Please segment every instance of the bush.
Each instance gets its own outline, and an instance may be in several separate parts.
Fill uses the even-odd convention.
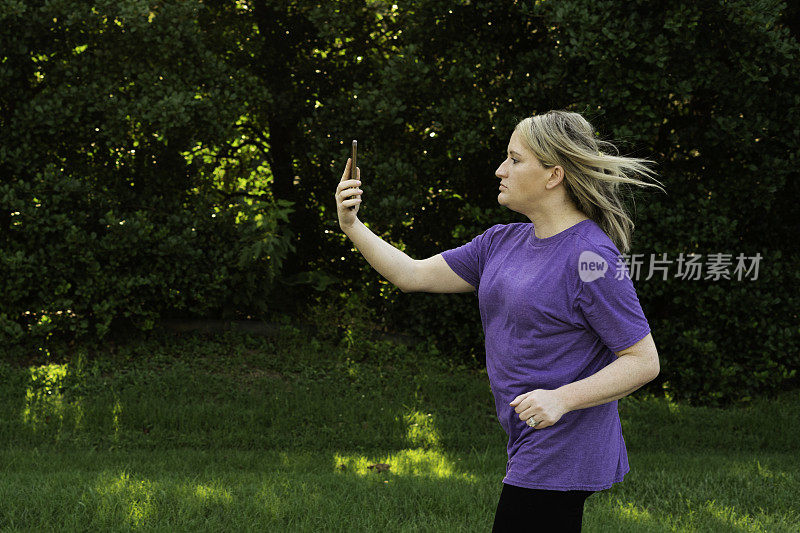
[[[53,335],[84,340],[104,338],[113,323],[128,322],[143,331],[151,330],[158,318],[173,316],[234,316],[234,311],[257,314],[266,312],[265,301],[274,284],[281,262],[291,247],[290,235],[280,231],[277,224],[287,218],[286,206],[252,206],[244,202],[235,209],[215,211],[210,205],[166,214],[152,209],[121,213],[118,206],[94,200],[85,181],[67,177],[51,169],[37,176],[36,181],[0,185],[0,194],[15,216],[0,263],[3,273],[2,335],[7,342],[37,344]]]
[[[0,155],[0,262],[3,300],[0,306],[0,341],[19,358],[52,337],[103,339],[114,324],[148,331],[161,316],[233,316],[237,313],[263,313],[269,292],[292,245],[286,225],[292,204],[258,192],[257,183],[244,194],[235,187],[241,176],[257,175],[263,184],[266,180],[260,161],[253,162],[253,148],[240,132],[241,117],[264,93],[252,76],[224,62],[226,38],[218,31],[197,26],[205,5],[199,2],[150,4],[136,0],[117,2],[4,2],[0,11]]]

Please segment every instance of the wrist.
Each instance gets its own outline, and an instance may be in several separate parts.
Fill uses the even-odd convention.
[[[563,408],[565,413],[575,410],[575,406],[571,401],[571,396],[565,388],[567,386],[565,385],[554,390],[554,393],[557,397]]]
[[[354,228],[360,221],[356,218],[355,218],[353,222],[349,224],[344,224],[340,222],[340,229],[344,232],[346,233]]]

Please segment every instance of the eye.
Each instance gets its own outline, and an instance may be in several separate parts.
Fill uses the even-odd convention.
[[[511,158],[514,163],[511,164],[515,164],[519,161],[513,158]]]

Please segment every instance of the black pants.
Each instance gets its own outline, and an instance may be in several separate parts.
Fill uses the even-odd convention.
[[[525,532],[564,533],[581,532],[583,512],[585,500],[595,491],[585,491],[579,490],[561,491],[523,488],[504,484],[497,507],[492,533],[506,532],[519,533]]]

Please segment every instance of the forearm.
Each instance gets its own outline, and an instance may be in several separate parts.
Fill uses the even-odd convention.
[[[387,280],[405,292],[410,287],[413,280],[413,270],[414,260],[406,254],[383,240],[357,219],[352,226],[342,229],[347,236],[372,267],[376,270]]]
[[[560,387],[556,390],[569,411],[587,408],[610,402],[628,395],[655,378],[652,365],[636,356],[627,356],[623,355],[613,362],[587,378]]]

